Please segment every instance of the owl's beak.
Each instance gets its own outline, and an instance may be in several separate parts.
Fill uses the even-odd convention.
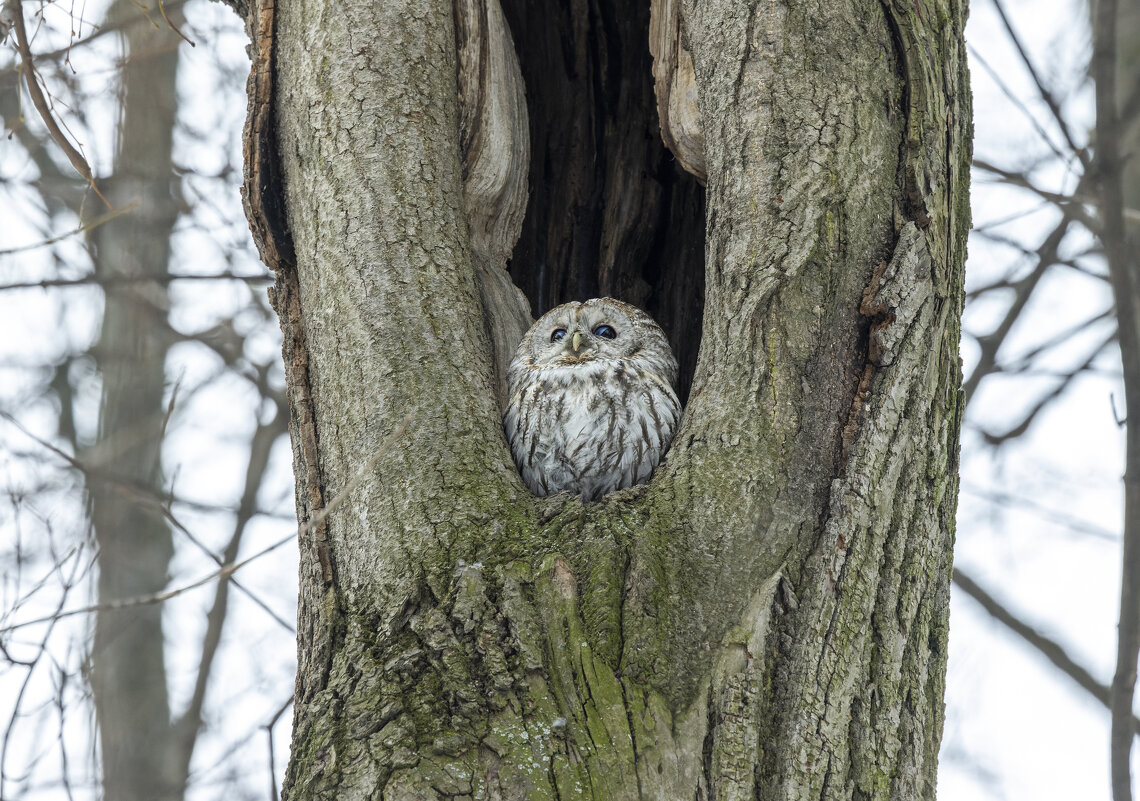
[[[582,336],[580,332],[575,332],[572,337],[572,344],[574,352],[577,353],[579,349],[581,341],[581,336]]]

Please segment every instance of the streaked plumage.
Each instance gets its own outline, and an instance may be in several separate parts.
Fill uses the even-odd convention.
[[[590,502],[607,493],[647,481],[668,447],[682,413],[673,385],[677,376],[677,361],[661,328],[645,312],[611,297],[564,304],[543,315],[524,336],[508,369],[509,399],[503,426],[524,482],[539,497],[567,490]]]

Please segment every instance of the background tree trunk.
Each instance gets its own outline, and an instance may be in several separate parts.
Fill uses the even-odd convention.
[[[138,204],[138,210],[94,229],[92,241],[96,275],[107,281],[102,329],[95,353],[103,384],[98,441],[90,454],[89,486],[93,529],[99,549],[99,600],[109,602],[155,593],[165,588],[173,549],[172,533],[163,514],[161,446],[168,416],[164,401],[166,353],[170,342],[166,325],[170,241],[177,215],[173,194],[172,145],[176,107],[177,40],[167,31],[142,20],[124,29],[125,57],[122,69],[123,111],[114,175],[101,184],[116,209]],[[96,616],[92,654],[91,682],[99,731],[104,797],[110,801],[181,799],[190,755],[180,767],[173,737],[167,690],[161,604],[102,609]],[[111,17],[129,15],[129,4],[117,4]]]
[[[1090,69],[1096,85],[1096,168],[1094,174],[1099,210],[1100,234],[1113,291],[1125,392],[1126,419],[1132,422],[1126,430],[1126,467],[1124,479],[1124,520],[1121,586],[1116,665],[1109,701],[1111,715],[1110,756],[1113,801],[1129,801],[1133,798],[1131,769],[1133,704],[1137,674],[1137,653],[1140,648],[1140,425],[1135,424],[1140,418],[1140,269],[1136,255],[1135,222],[1126,225],[1125,208],[1136,208],[1140,196],[1134,183],[1140,172],[1130,155],[1140,135],[1134,121],[1140,97],[1134,84],[1123,76],[1135,75],[1135,63],[1140,54],[1133,45],[1139,32],[1140,13],[1129,4],[1119,10],[1115,0],[1099,0],[1090,4],[1094,49]]]
[[[969,112],[960,3],[829,1],[821,5],[682,3],[681,26],[694,67],[706,161],[703,320],[687,410],[670,452],[651,482],[586,506],[568,497],[533,499],[519,481],[502,435],[489,342],[464,212],[453,8],[440,0],[387,3],[266,0],[252,11],[256,53],[250,138],[252,223],[279,281],[274,295],[285,333],[300,519],[339,499],[326,518],[303,530],[296,718],[286,789],[291,798],[932,798],[941,726],[960,408],[958,342],[968,204]],[[658,274],[646,268],[674,219],[691,249],[700,201],[692,179],[635,166],[654,163],[652,75],[647,71],[648,15],[614,3],[510,11],[531,118],[531,202],[510,270],[537,310],[597,287],[650,307],[685,283],[691,314],[694,259],[670,253]],[[680,312],[660,316],[682,353],[698,347]],[[396,449],[377,451],[409,412],[415,419]],[[565,102],[592,133],[559,130]],[[562,72],[540,78],[542,53],[562,55]],[[649,290],[615,279],[630,264]],[[597,172],[584,192],[581,166],[592,158]],[[283,206],[289,231],[267,209]]]

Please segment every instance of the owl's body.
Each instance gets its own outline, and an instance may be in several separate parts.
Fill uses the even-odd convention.
[[[651,318],[633,306],[608,298],[561,305],[540,318],[524,337],[508,370],[509,399],[503,422],[512,453],[527,486],[539,497],[567,490],[590,502],[611,491],[646,482],[670,444],[682,411],[673,387],[678,365],[663,332]]]

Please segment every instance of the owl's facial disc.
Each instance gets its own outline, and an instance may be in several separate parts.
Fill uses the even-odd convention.
[[[593,369],[611,361],[635,358],[640,352],[643,344],[638,335],[638,328],[625,305],[613,300],[596,299],[582,303],[568,303],[549,312],[536,325],[532,354],[533,366],[582,367],[588,365]]]

